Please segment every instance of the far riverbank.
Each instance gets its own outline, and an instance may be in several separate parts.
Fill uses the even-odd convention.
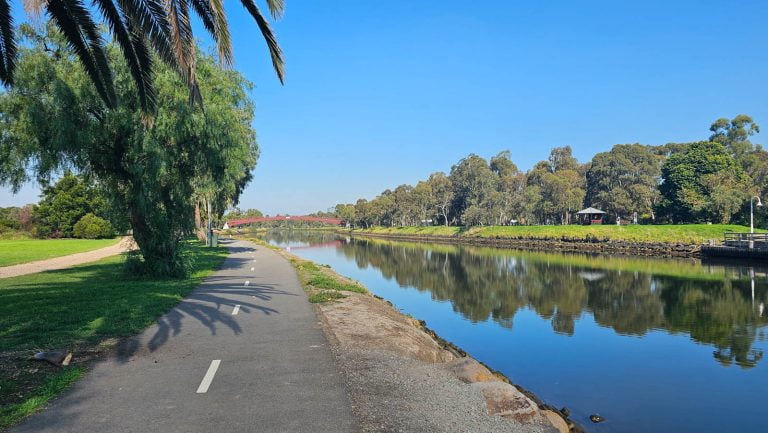
[[[365,229],[340,230],[341,233],[354,235],[393,239],[397,240],[439,243],[460,243],[489,246],[537,250],[553,250],[571,252],[589,252],[664,257],[699,257],[702,245],[711,242],[717,243],[722,241],[724,232],[747,232],[750,228],[738,225],[638,225],[620,226],[604,225],[582,226],[506,226],[466,227],[440,226],[418,227],[376,227]]]

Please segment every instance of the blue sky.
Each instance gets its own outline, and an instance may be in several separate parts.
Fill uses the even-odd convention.
[[[256,207],[267,213],[308,213],[362,197],[372,198],[384,189],[415,182],[436,171],[446,171],[469,152],[488,157],[508,148],[519,167],[526,169],[547,156],[551,147],[571,145],[582,162],[618,143],[661,144],[707,138],[709,124],[717,118],[747,113],[768,128],[768,2],[748,1],[587,1],[577,2],[467,1],[287,0],[286,16],[274,26],[287,57],[287,80],[282,87],[274,76],[263,41],[239,2],[227,2],[238,70],[255,83],[256,128],[262,154],[251,184],[242,196],[240,208]],[[0,206],[37,201],[37,190],[32,185],[13,197],[7,189],[0,189]],[[753,141],[765,142],[759,134]]]

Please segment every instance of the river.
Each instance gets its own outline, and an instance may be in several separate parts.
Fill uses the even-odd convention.
[[[337,272],[362,282],[372,292],[392,302],[400,311],[426,321],[428,327],[555,407],[568,407],[572,417],[590,432],[697,432],[767,432],[768,426],[765,416],[768,386],[768,362],[762,358],[768,347],[768,266],[747,266],[735,264],[702,264],[699,260],[647,259],[629,257],[540,252],[453,245],[394,242],[377,239],[352,238],[326,232],[271,231],[263,238],[304,258],[333,267]],[[598,412],[607,421],[593,425],[587,417]]]

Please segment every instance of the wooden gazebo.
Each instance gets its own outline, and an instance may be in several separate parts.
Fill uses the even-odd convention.
[[[597,224],[603,224],[603,219],[607,212],[592,207],[587,208],[577,212],[578,217],[581,219],[582,224],[586,225]]]

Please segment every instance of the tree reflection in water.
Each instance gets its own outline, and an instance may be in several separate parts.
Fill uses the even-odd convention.
[[[503,327],[511,328],[516,312],[527,307],[549,321],[555,332],[567,335],[577,332],[576,321],[585,313],[592,314],[597,323],[623,335],[641,336],[654,329],[687,334],[694,341],[714,346],[714,358],[724,366],[735,364],[743,368],[752,368],[763,358],[763,351],[751,348],[757,338],[765,338],[763,327],[768,323],[764,309],[768,295],[765,270],[736,266],[705,266],[694,260],[666,260],[611,257],[597,255],[549,253],[450,245],[409,243],[356,238],[344,240],[338,249],[361,268],[373,266],[386,278],[431,294],[433,299],[450,302],[454,310],[473,322],[493,320]],[[266,237],[277,243],[300,240],[311,244],[327,242],[335,236],[329,233],[271,232]]]

